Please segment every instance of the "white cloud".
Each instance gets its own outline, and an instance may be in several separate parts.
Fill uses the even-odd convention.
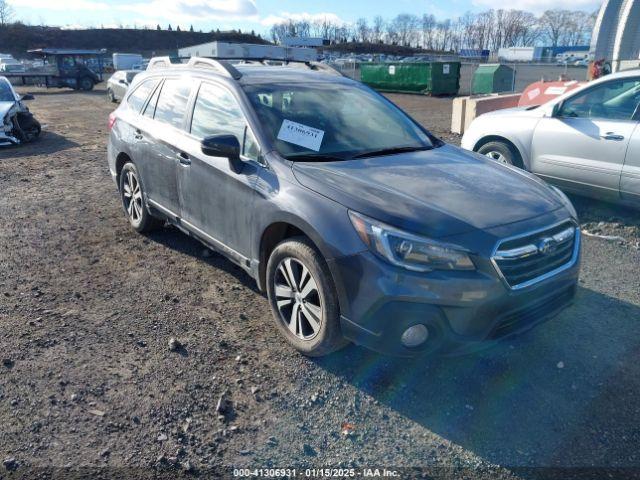
[[[114,8],[105,3],[91,0],[68,0],[62,1],[40,0],[9,0],[9,3],[17,7],[24,8],[42,9],[49,10],[65,10],[69,11],[76,10],[89,10],[93,11],[100,10],[105,10]]]
[[[472,4],[478,7],[498,9],[514,9],[528,11],[538,14],[542,14],[545,10],[558,9],[579,10],[594,11],[598,9],[601,2],[598,0],[473,0]]]
[[[295,13],[283,12],[278,15],[268,15],[260,21],[261,25],[270,26],[290,20],[295,21],[306,21],[311,22],[319,20],[321,21],[325,19],[330,22],[337,25],[343,25],[347,23],[334,13],[321,13],[313,14],[304,12],[302,13]]]
[[[254,0],[153,0],[149,2],[139,2],[119,6],[120,10],[133,12],[143,16],[151,15],[176,22],[186,22],[216,20],[243,19],[257,18],[258,11]]]
[[[114,14],[118,12],[133,14],[143,18],[139,22],[147,23],[144,19],[152,18],[166,20],[178,23],[187,22],[219,20],[236,20],[241,19],[258,21],[258,12],[255,0],[158,0],[144,1],[138,0],[128,4],[110,5],[99,0],[8,0],[11,4],[17,7],[41,10],[92,11],[98,11],[107,10]],[[132,23],[135,19],[130,19],[128,23]]]

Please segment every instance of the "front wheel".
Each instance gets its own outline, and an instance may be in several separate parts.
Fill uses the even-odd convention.
[[[518,153],[507,143],[499,141],[492,141],[481,146],[478,150],[479,153],[488,157],[495,161],[509,165],[521,167],[521,162]]]
[[[28,143],[37,139],[41,133],[41,124],[35,119],[31,113],[19,113],[17,116],[17,124],[15,130],[15,135],[19,138],[22,143]]]
[[[120,174],[120,189],[122,204],[130,224],[134,229],[140,233],[148,232],[158,228],[163,224],[160,220],[152,216],[149,212],[144,201],[143,189],[139,173],[136,167],[132,162],[125,164]]]
[[[276,324],[288,343],[305,355],[317,357],[325,355],[344,347],[348,343],[341,334],[338,301],[333,281],[325,261],[320,254],[305,237],[296,237],[284,241],[275,248],[267,263],[267,292]]]
[[[113,91],[111,88],[108,88],[107,91],[107,96],[110,102],[112,103],[116,103],[117,101],[117,100]]]

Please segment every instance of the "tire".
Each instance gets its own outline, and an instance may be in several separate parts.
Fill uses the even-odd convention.
[[[117,103],[114,93],[109,87],[107,90],[107,96],[111,103]]]
[[[267,266],[267,293],[276,325],[289,344],[306,356],[317,357],[326,355],[342,348],[349,343],[342,335],[340,327],[340,314],[336,290],[326,262],[320,254],[305,237],[295,237],[286,240],[277,245],[271,254]]]
[[[146,233],[160,228],[163,224],[161,220],[156,218],[151,215],[146,206],[143,188],[137,168],[131,161],[124,165],[120,174],[119,188],[121,196],[122,206],[131,226],[139,233]]]
[[[89,77],[82,77],[78,82],[79,89],[80,89],[84,91],[89,91],[93,90],[94,84],[93,80]]]
[[[522,168],[522,163],[518,152],[508,143],[501,141],[493,141],[485,144],[480,147],[477,152],[501,163],[516,166]]]
[[[15,136],[23,143],[28,143],[37,139],[41,133],[41,124],[35,119],[31,113],[19,113],[17,117],[18,128],[15,129]]]

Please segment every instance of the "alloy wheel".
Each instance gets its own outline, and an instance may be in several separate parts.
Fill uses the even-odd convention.
[[[125,209],[132,223],[136,224],[140,222],[142,215],[142,194],[139,182],[135,173],[131,170],[127,170],[125,176],[123,184],[123,197]]]
[[[274,281],[274,288],[277,306],[281,320],[292,334],[298,338],[307,341],[313,339],[319,332],[323,321],[322,308],[322,302],[316,281],[307,267],[298,259],[291,257],[287,257],[280,262],[276,270]]]
[[[509,163],[506,158],[501,152],[495,151],[490,151],[485,154],[485,155],[493,160],[498,161],[498,162],[507,164]]]

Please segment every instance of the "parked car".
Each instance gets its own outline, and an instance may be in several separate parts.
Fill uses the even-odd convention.
[[[0,73],[24,73],[26,70],[24,65],[20,62],[8,54],[0,54]]]
[[[640,70],[631,70],[609,75],[566,93],[538,107],[525,107],[501,110],[482,115],[474,120],[463,136],[462,147],[478,152],[495,160],[522,168],[569,192],[601,199],[640,207]]]
[[[149,70],[137,76],[120,106],[109,118],[108,164],[130,225],[142,233],[169,223],[231,259],[257,281],[258,287],[267,293],[277,328],[291,345],[307,355],[324,355],[345,345],[348,340],[385,353],[407,356],[434,352],[461,353],[526,330],[557,313],[573,299],[579,270],[580,234],[574,209],[564,194],[522,170],[505,167],[481,155],[443,143],[381,95],[358,82],[318,70],[322,65],[296,66],[233,65],[194,57],[186,66],[152,61]]]
[[[121,70],[114,73],[107,82],[107,96],[111,102],[120,102],[124,97],[129,86],[137,74],[141,72],[140,70]]]
[[[8,79],[0,76],[0,119],[2,119],[2,123],[0,123],[0,145],[5,145],[26,143],[34,140],[41,134],[41,128],[40,124],[33,116],[24,103],[26,101],[33,100],[33,96],[29,94],[21,97],[16,93]]]

